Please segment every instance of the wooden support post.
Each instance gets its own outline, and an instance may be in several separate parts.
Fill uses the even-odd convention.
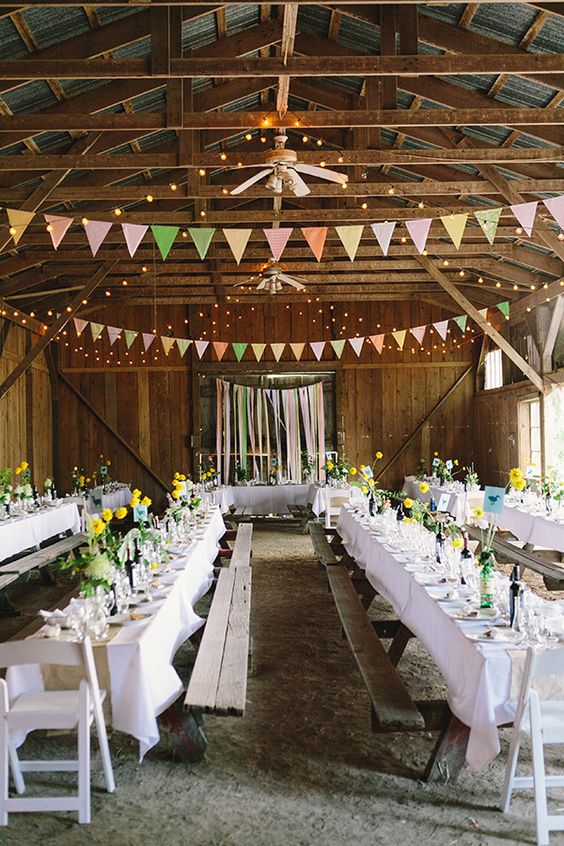
[[[564,295],[560,295],[555,302],[543,349],[542,354],[543,371],[546,373],[552,371],[552,357],[558,334],[564,322]]]
[[[543,392],[545,388],[544,380],[513,347],[485,318],[471,302],[467,299],[441,270],[430,260],[422,255],[415,258],[428,272],[449,294],[480,327],[517,366],[539,391]]]
[[[184,81],[181,79],[169,79],[166,88],[166,97],[167,127],[174,129],[181,129],[183,125],[183,118],[184,100],[183,91]],[[169,51],[171,58],[182,58],[182,7],[174,7],[169,7]]]
[[[170,6],[157,6],[151,8],[151,74],[154,76],[168,76],[170,73],[170,62],[171,58],[170,43]]]
[[[396,5],[390,4],[386,4],[381,6],[380,15],[380,56],[395,56],[397,52],[397,28]],[[397,109],[397,77],[393,76],[387,76],[382,81],[382,98],[381,109]]]
[[[282,40],[280,49],[282,58],[285,63],[289,57],[293,54],[298,12],[298,3],[285,3],[284,8],[283,29]],[[278,85],[276,109],[280,118],[283,118],[287,114],[290,82],[290,76],[283,75],[278,77]]]
[[[51,326],[47,332],[43,335],[20,362],[11,372],[0,386],[0,399],[2,399],[19,378],[29,367],[38,355],[44,350],[54,337],[58,335],[80,307],[83,299],[89,297],[98,285],[118,263],[118,260],[104,262],[88,283],[79,291],[65,311]]]

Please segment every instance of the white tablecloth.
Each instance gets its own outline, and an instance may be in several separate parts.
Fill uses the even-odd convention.
[[[173,571],[174,585],[151,618],[122,626],[108,643],[95,645],[95,652],[105,650],[109,672],[112,727],[136,737],[139,742],[140,758],[159,741],[157,717],[178,698],[183,689],[183,684],[172,664],[175,653],[179,646],[205,622],[195,612],[193,606],[209,589],[213,580],[213,563],[217,554],[217,542],[226,530],[218,508],[214,508],[209,514],[202,528],[196,532],[196,539],[181,553],[188,556],[184,568]],[[11,696],[43,685],[38,668],[31,665],[12,669],[8,672]],[[165,574],[160,577],[164,585],[170,574]],[[100,655],[95,658],[100,664]]]
[[[367,578],[380,595],[391,604],[401,620],[421,640],[432,656],[448,685],[448,703],[453,713],[471,729],[466,758],[473,771],[480,770],[495,758],[500,750],[497,726],[513,719],[514,710],[509,702],[512,670],[511,650],[503,643],[480,644],[469,639],[466,634],[475,624],[471,622],[460,623],[446,614],[440,603],[431,598],[427,591],[384,545],[377,541],[371,533],[365,518],[361,521],[350,508],[345,506],[341,511],[337,528],[347,550],[366,571]]]
[[[313,484],[309,486],[308,495],[308,502],[311,504],[313,513],[318,517],[327,510],[327,501],[333,497],[340,499],[344,496],[348,495],[352,498],[359,497],[363,497],[359,487],[353,486],[349,486],[342,488]]]
[[[450,496],[447,510],[452,516],[456,522],[460,524],[464,523],[469,516],[472,509],[482,505],[483,497],[483,491],[479,491],[467,493],[464,491],[452,491],[447,488],[436,485],[431,485],[429,492],[422,494],[419,488],[420,481],[413,476],[408,476],[404,478],[403,489],[410,498],[417,498],[429,502],[432,496],[438,505],[441,494],[446,493]]]
[[[128,485],[124,485],[111,493],[102,493],[102,505],[101,509],[95,509],[101,511],[108,508],[114,511],[122,506],[129,507],[132,497],[132,493]],[[88,513],[94,513],[94,508],[89,494],[84,496],[70,496],[65,498],[65,501],[74,502],[78,505],[84,507]],[[97,492],[102,490],[100,487],[93,490]]]
[[[203,496],[213,505],[218,506],[222,514],[226,513],[235,503],[235,500],[232,486],[221,486],[214,490],[206,493]]]
[[[250,513],[257,515],[282,514],[289,514],[287,505],[305,505],[308,500],[309,485],[293,484],[285,485],[244,485],[232,487],[233,498],[235,506],[248,508]]]
[[[0,561],[18,554],[26,549],[34,547],[46,540],[70,529],[74,533],[80,531],[80,519],[77,505],[70,502],[56,506],[45,507],[36,512],[21,517],[13,518],[0,522]]]
[[[522,506],[506,504],[498,522],[500,527],[509,530],[515,537],[524,542],[554,550],[564,552],[564,522],[560,522],[551,517],[531,513]]]

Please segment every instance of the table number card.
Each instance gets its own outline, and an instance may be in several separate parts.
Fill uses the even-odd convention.
[[[138,523],[147,520],[148,516],[148,507],[145,505],[138,505],[133,508],[133,522]]]
[[[440,463],[440,459],[437,457],[436,456],[433,460],[432,465],[433,467],[437,467]]]
[[[449,459],[445,463],[445,465],[448,470],[452,470],[453,466],[453,461]]]
[[[106,465],[101,465],[100,468],[100,473],[102,476],[106,476],[108,473],[108,466]]]
[[[90,497],[91,507],[92,513],[100,513],[102,509],[103,504],[102,497],[102,490],[95,490],[90,492]]]
[[[485,486],[483,508],[486,513],[495,514],[501,514],[504,508],[505,488],[493,486]]]
[[[446,493],[441,493],[439,499],[437,506],[437,512],[447,512],[449,507],[450,498],[450,494]]]

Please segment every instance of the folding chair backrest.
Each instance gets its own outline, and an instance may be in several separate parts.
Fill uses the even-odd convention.
[[[89,640],[82,643],[51,639],[32,638],[25,640],[13,641],[0,644],[0,668],[6,668],[11,666],[31,664],[80,666],[85,663],[85,652],[91,645]]]
[[[564,646],[556,649],[549,649],[537,652],[533,651],[531,678],[556,675],[564,675]]]

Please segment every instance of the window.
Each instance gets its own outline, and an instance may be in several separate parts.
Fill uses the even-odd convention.
[[[541,474],[542,459],[541,450],[541,434],[540,403],[538,399],[522,401],[519,407],[520,430],[519,447],[519,463],[522,468],[535,467],[533,475],[537,476]]]
[[[503,387],[502,354],[501,349],[496,349],[486,353],[485,359],[485,379],[484,386],[485,390]]]
[[[547,471],[554,469],[558,478],[564,479],[564,426],[562,422],[564,418],[564,385],[555,385],[550,393],[545,395],[544,406],[545,421],[546,467]]]

